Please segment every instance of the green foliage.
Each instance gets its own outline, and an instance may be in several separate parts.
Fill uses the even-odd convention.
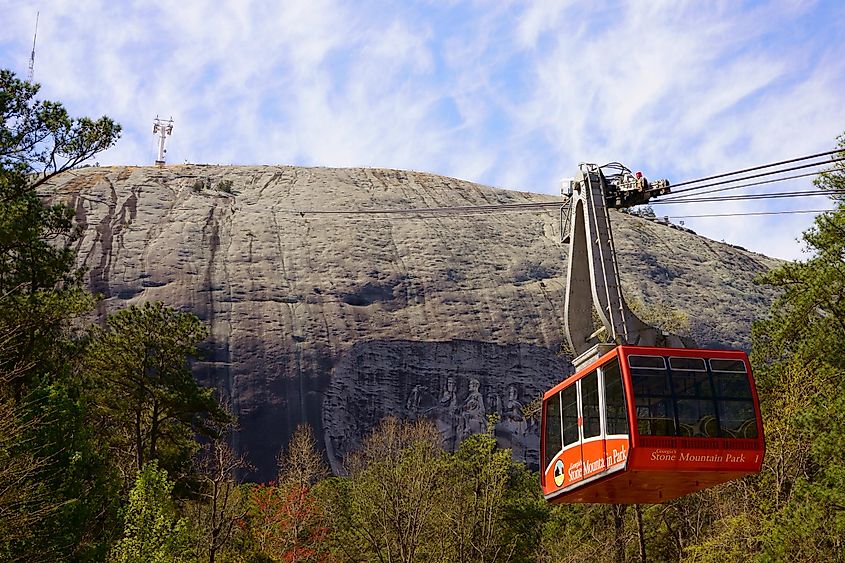
[[[613,545],[613,527],[611,517],[611,507],[602,505],[578,505],[557,505],[550,507],[548,519],[541,529],[542,535],[540,549],[540,561],[552,563],[594,561],[612,561]]]
[[[767,364],[786,365],[795,359],[815,365],[827,364],[837,369],[845,368],[845,349],[841,345],[845,337],[845,246],[845,204],[840,203],[835,211],[822,214],[817,219],[814,227],[805,233],[803,238],[815,256],[803,262],[788,263],[764,276],[762,281],[782,289],[782,293],[774,305],[770,318],[754,327],[757,340],[756,357]]]
[[[831,167],[824,171],[814,180],[814,183],[819,189],[840,192],[836,195],[832,196],[834,200],[841,202],[845,201],[845,165],[841,160],[840,162],[832,163]],[[830,158],[845,157],[845,133],[837,138],[839,153]]]
[[[0,495],[0,513],[17,519],[13,534],[9,537],[0,532],[0,559],[8,561],[70,560],[83,561],[100,561],[121,524],[118,515],[120,482],[111,462],[106,445],[87,422],[88,400],[82,395],[67,365],[59,371],[44,373],[37,385],[32,386],[24,397],[16,402],[8,398],[3,402],[11,425],[0,429],[0,459],[0,490],[14,493],[11,498]]]
[[[188,359],[198,356],[197,344],[206,337],[207,330],[194,315],[178,311],[159,303],[147,303],[140,307],[133,306],[109,316],[105,327],[94,327],[85,357],[85,363],[92,392],[97,399],[96,412],[100,419],[99,426],[120,458],[120,466],[142,469],[147,461],[155,460],[181,483],[190,470],[190,459],[197,449],[196,435],[214,436],[216,424],[229,418],[214,397],[213,390],[200,387],[192,375]]]
[[[60,103],[34,99],[40,87],[20,80],[10,70],[0,70],[0,114],[2,121],[0,128],[0,164],[5,172],[27,173],[34,172],[38,174],[37,185],[54,175],[75,166],[112,146],[119,138],[121,127],[106,116],[95,120],[87,118],[71,118]]]
[[[73,211],[61,206],[44,206],[35,189],[53,175],[74,166],[116,142],[120,128],[110,120],[71,119],[60,103],[35,100],[39,87],[19,80],[10,71],[0,70],[0,292],[0,420],[0,491],[0,521],[0,559],[14,561],[101,560],[117,523],[115,478],[103,445],[86,422],[87,398],[82,394],[75,371],[74,323],[94,302],[82,286],[71,245],[78,235],[72,224]]]
[[[44,462],[39,460],[31,451],[24,451],[19,445],[24,442],[28,429],[23,423],[15,405],[10,400],[1,400],[0,405],[0,560],[14,560],[15,553],[19,551],[18,545],[29,538],[33,526],[41,519],[37,514],[40,510],[52,508],[49,497],[45,497],[44,492],[39,485],[36,474],[43,470]]]
[[[468,437],[454,454],[445,453],[440,446],[440,435],[428,421],[404,422],[387,418],[365,441],[349,462],[350,477],[328,479],[315,486],[315,493],[326,512],[329,524],[328,539],[335,557],[342,560],[425,561],[536,561],[543,525],[549,510],[539,492],[536,474],[529,473],[523,465],[512,461],[510,450],[497,449],[495,437],[489,433]]]
[[[689,334],[690,330],[690,319],[686,312],[662,302],[647,303],[635,298],[629,300],[628,303],[630,310],[648,324],[659,328],[663,331],[672,334]]]
[[[811,257],[803,261],[786,264],[764,276],[762,281],[774,285],[782,292],[771,308],[770,317],[754,324],[752,360],[756,368],[768,441],[766,470],[760,479],[769,494],[764,495],[764,506],[770,513],[760,537],[763,558],[767,560],[841,560],[845,555],[845,461],[842,456],[845,446],[845,291],[845,204],[839,196],[837,206],[833,211],[820,215],[803,237]],[[820,188],[841,190],[845,184],[845,171],[840,163],[816,179]]]
[[[539,493],[536,476],[527,472],[523,465],[513,462],[510,449],[497,449],[495,437],[490,432],[471,436],[462,442],[459,448],[449,459],[448,476],[450,501],[444,515],[446,522],[445,531],[449,534],[454,560],[465,561],[485,561],[530,560],[540,540],[541,524],[548,516],[548,508]],[[492,420],[488,428],[495,426]]]
[[[227,194],[235,194],[233,181],[226,179],[220,180],[216,183],[213,183],[211,179],[197,179],[189,186],[194,193],[201,193],[207,189],[211,190],[212,189]]]
[[[173,482],[169,480],[166,470],[159,469],[155,461],[151,461],[139,472],[134,486],[129,495],[129,503],[126,510],[123,536],[116,544],[110,555],[110,561],[117,563],[167,563],[184,561],[183,554],[190,543],[187,531],[187,522],[177,517],[175,506],[171,497]]]
[[[439,434],[430,422],[405,423],[393,418],[386,418],[373,432],[349,461],[350,479],[330,481],[332,487],[325,492],[328,499],[327,505],[332,509],[333,539],[338,551],[354,559],[377,559],[405,561],[430,561],[441,560],[443,535],[439,520],[442,503],[445,499],[443,455]]]
[[[757,550],[755,538],[759,532],[752,521],[753,513],[742,512],[736,515],[729,515],[714,522],[701,542],[689,545],[684,552],[687,560],[703,563],[719,563],[725,561],[752,561]]]
[[[72,225],[73,211],[61,205],[44,206],[34,189],[48,177],[81,162],[115,143],[121,128],[106,118],[93,122],[87,119],[70,119],[61,104],[36,100],[38,86],[18,80],[12,72],[0,69],[0,247],[0,382],[3,391],[20,400],[29,388],[38,384],[38,380],[60,369],[65,354],[64,343],[71,320],[90,308],[91,300],[80,285],[81,272],[74,267],[75,255],[70,246],[78,235]]]
[[[38,464],[32,476],[36,484],[37,498],[42,501],[27,508],[41,515],[36,526],[32,527],[25,541],[15,543],[13,550],[27,554],[27,559],[35,559],[35,554],[42,553],[51,559],[102,560],[106,547],[119,531],[119,482],[105,446],[85,422],[85,400],[73,394],[72,388],[61,383],[40,386],[27,396],[20,420],[25,428],[19,440],[20,452],[36,451],[35,460]]]
[[[69,321],[89,309],[92,302],[80,284],[81,272],[74,267],[75,255],[70,246],[78,236],[72,225],[73,211],[60,205],[46,206],[39,199],[23,164],[3,155],[4,151],[15,153],[15,148],[0,144],[0,288],[0,334],[4,338],[0,352],[0,383],[10,385],[6,390],[20,400],[28,386],[33,385],[39,373],[52,370],[60,362],[61,340],[69,326]],[[0,139],[15,139],[7,120],[6,127],[0,127]],[[0,82],[6,77],[4,71],[0,71]]]

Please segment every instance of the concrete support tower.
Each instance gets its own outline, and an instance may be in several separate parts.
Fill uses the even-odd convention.
[[[159,135],[158,144],[158,149],[157,158],[155,162],[156,166],[163,166],[165,163],[166,149],[165,147],[167,138],[172,134],[173,126],[173,121],[172,116],[169,120],[165,121],[156,116],[154,120],[153,133]]]

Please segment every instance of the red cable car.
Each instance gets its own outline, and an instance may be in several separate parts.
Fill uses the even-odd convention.
[[[549,502],[636,503],[658,503],[760,471],[764,453],[764,441],[758,399],[747,356],[744,352],[622,345],[615,347],[546,393],[543,399],[543,430],[541,440],[543,493]]]
[[[763,429],[755,387],[746,353],[738,351],[701,350],[689,339],[667,333],[642,321],[626,304],[616,261],[609,210],[644,204],[652,197],[670,193],[668,181],[651,182],[616,162],[603,166],[583,163],[576,178],[563,184],[567,201],[561,211],[561,242],[570,244],[563,326],[577,372],[544,395],[541,428],[542,488],[547,501],[633,504],[662,502],[760,471],[764,453]],[[602,324],[597,330],[594,315]],[[606,177],[602,169],[614,171]]]

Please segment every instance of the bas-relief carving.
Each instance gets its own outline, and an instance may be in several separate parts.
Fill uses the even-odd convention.
[[[494,434],[500,447],[513,449],[516,459],[528,461],[527,454],[539,449],[539,436],[532,432],[536,421],[525,417],[518,385],[513,382],[502,389],[490,384],[482,394],[479,379],[469,378],[467,395],[459,400],[456,390],[456,377],[448,377],[441,388],[439,404],[434,404],[432,392],[425,385],[415,385],[406,402],[408,418],[428,418],[434,421],[443,439],[443,447],[451,451],[464,439],[471,435],[487,431],[488,415],[493,415],[495,421]]]
[[[536,421],[525,417],[523,410],[524,406],[518,385],[514,382],[504,387],[489,384],[483,392],[478,378],[469,378],[466,384],[468,393],[459,399],[457,392],[456,377],[450,376],[440,386],[439,401],[435,404],[433,392],[425,385],[415,385],[406,402],[408,418],[428,418],[433,420],[442,437],[443,448],[453,451],[461,441],[471,435],[487,431],[488,415],[494,415],[495,424],[494,434],[500,447],[512,449],[515,458],[527,462],[537,458],[539,447],[539,436],[536,430]]]
[[[523,414],[524,406],[571,370],[565,361],[545,349],[532,347],[533,356],[519,346],[505,346],[457,341],[444,343],[370,343],[371,348],[352,361],[339,363],[324,405],[324,426],[327,452],[334,471],[341,474],[343,456],[357,447],[366,432],[385,416],[391,415],[409,419],[427,418],[433,421],[441,436],[443,447],[451,452],[468,436],[487,431],[489,414],[496,421],[493,432],[500,447],[512,449],[514,458],[535,467],[539,456],[539,423]],[[390,354],[371,354],[374,348],[406,347],[405,353],[415,351],[415,365],[404,364],[400,371],[379,362],[378,357],[388,358]],[[381,389],[354,387],[345,382],[352,380],[357,382],[392,379],[392,385],[384,385]],[[392,371],[394,377],[381,377]],[[370,365],[361,360],[366,355]],[[346,372],[351,367],[355,374]]]

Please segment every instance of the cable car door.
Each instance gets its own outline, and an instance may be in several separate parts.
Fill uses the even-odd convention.
[[[602,393],[602,433],[604,440],[606,459],[606,471],[612,471],[623,469],[626,465],[630,448],[630,440],[627,409],[624,385],[617,357],[602,366],[600,370],[601,374],[600,382]]]
[[[577,382],[563,389],[560,393],[561,403],[561,414],[563,433],[563,453],[555,468],[555,482],[558,487],[568,487],[582,479],[582,442],[580,428],[581,422],[580,405]]]
[[[603,402],[602,391],[600,387],[598,372],[594,370],[585,376],[578,382],[579,395],[580,429],[582,466],[581,479],[587,479],[604,471],[606,467],[606,455],[604,430],[602,422]]]

